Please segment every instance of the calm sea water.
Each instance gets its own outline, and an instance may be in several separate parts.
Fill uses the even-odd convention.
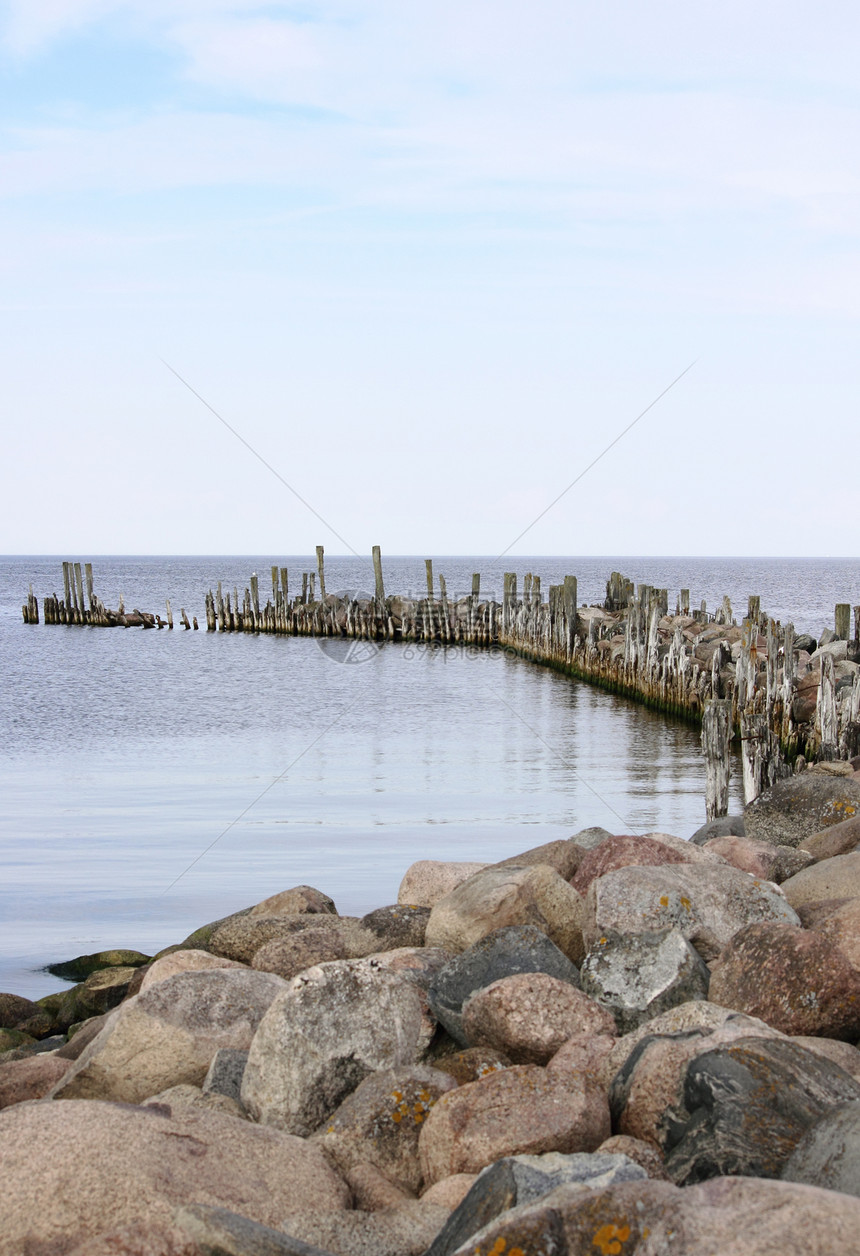
[[[667,831],[686,837],[704,820],[704,772],[696,730],[525,662],[449,649],[386,646],[358,665],[341,665],[310,639],[24,626],[19,612],[30,580],[38,597],[62,589],[60,558],[17,557],[0,560],[0,647],[4,698],[0,712],[0,988],[35,997],[57,988],[57,980],[40,971],[47,962],[113,945],[151,952],[180,939],[196,926],[296,883],[312,883],[333,897],[341,913],[358,914],[394,900],[405,867],[419,858],[495,860],[596,823],[615,832]],[[504,569],[539,572],[545,589],[568,573],[579,576],[580,601],[601,601],[611,569],[676,593],[682,585],[714,606],[727,592],[740,613],[752,591],[773,615],[814,633],[831,624],[835,601],[860,602],[860,563],[847,560],[535,558],[511,560],[436,558],[451,594],[469,589],[472,571],[481,571],[484,591],[500,590]],[[219,579],[242,590],[255,569],[265,590],[272,561],[289,568],[293,588],[313,560],[278,555],[243,558],[94,558],[96,589],[106,604],[162,611],[165,596],[203,621],[203,594]],[[331,558],[326,563],[328,589],[373,587],[371,563]],[[423,559],[394,557],[383,564],[389,593],[424,589]],[[742,805],[736,776],[733,809]]]

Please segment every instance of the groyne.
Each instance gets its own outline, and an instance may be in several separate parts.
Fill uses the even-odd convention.
[[[480,573],[473,574],[470,592],[448,592],[444,576],[434,577],[431,559],[426,561],[426,590],[421,594],[385,594],[380,547],[373,547],[374,591],[326,591],[323,547],[318,546],[316,571],[302,572],[300,588],[291,597],[288,568],[271,566],[271,594],[262,605],[259,576],[253,573],[240,601],[238,586],[225,592],[221,583],[204,594],[207,631],[324,637],[373,642],[397,641],[478,649],[500,649],[701,725],[703,748],[708,764],[708,814],[726,814],[731,740],[740,736],[746,801],[750,801],[779,779],[815,761],[847,761],[860,754],[860,607],[853,608],[845,602],[835,606],[834,625],[816,640],[762,612],[758,595],[751,595],[740,624],[727,597],[716,610],[691,606],[689,589],[682,589],[670,608],[668,590],[632,582],[620,573],[611,573],[601,605],[579,605],[574,575],[543,592],[539,574],[526,574],[521,590],[515,573],[505,574],[501,596],[482,594]],[[50,595],[43,599],[44,623],[105,627],[173,628],[175,619],[168,599],[165,616],[135,609],[108,610],[94,592],[92,564],[63,563],[64,596]],[[39,623],[39,606],[31,588],[22,612],[26,623]],[[183,629],[198,629],[198,621],[179,609]]]

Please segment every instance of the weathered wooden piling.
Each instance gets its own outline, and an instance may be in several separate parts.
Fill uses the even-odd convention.
[[[731,766],[731,740],[732,732],[731,703],[723,699],[711,699],[705,705],[702,724],[701,743],[706,762],[706,813],[708,821],[728,813]]]

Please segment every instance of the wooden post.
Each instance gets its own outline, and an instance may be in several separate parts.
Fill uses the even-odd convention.
[[[85,563],[85,571],[87,591],[89,609],[91,613],[94,611],[94,593],[93,574],[92,563]]]
[[[188,619],[185,609],[181,607],[180,610],[181,620],[184,630],[190,630],[191,626]]]
[[[380,612],[384,605],[385,599],[380,547],[377,545],[372,547],[372,555],[375,579],[375,596]]]
[[[515,612],[517,596],[517,580],[516,573],[504,573],[503,582],[502,627],[503,633],[507,634],[510,630]]]
[[[848,641],[850,636],[850,628],[851,608],[850,604],[844,603],[840,603],[835,605],[835,613],[834,617],[835,627],[835,632],[838,639]]]
[[[271,565],[271,574],[273,594],[273,602],[276,608],[278,606],[279,594],[279,574],[277,565]]]
[[[316,600],[316,573],[312,571],[309,575],[309,601],[312,605]]]
[[[432,559],[426,559],[425,562],[426,584],[428,597],[432,598],[434,594],[433,570]]]
[[[473,573],[472,578],[472,596],[476,599],[480,597],[480,588],[481,578],[480,573]],[[860,607],[856,609],[860,611]]]
[[[74,564],[75,583],[77,592],[76,600],[80,615],[81,622],[85,622],[85,608],[83,590],[83,584],[81,564],[78,562]]]
[[[260,618],[258,575],[255,571],[250,577],[251,595],[252,623],[254,630],[259,630]]]
[[[758,627],[760,615],[760,595],[750,595],[748,602],[748,611],[747,618],[754,621]]]
[[[567,624],[567,640],[566,644],[568,657],[572,656],[577,625],[577,578],[569,575],[564,577],[562,589],[563,606]]]
[[[690,590],[682,588],[680,591],[680,612],[684,617],[689,616],[690,606]]]
[[[167,622],[169,630],[173,630],[174,625],[173,622],[173,615],[169,598],[166,600]]]
[[[65,606],[67,613],[71,613],[72,606],[70,588],[70,562],[64,561],[62,565],[63,569],[64,595]]]
[[[320,599],[324,603],[326,596],[324,569],[324,547],[321,545],[316,545],[316,553],[319,577]]]
[[[714,699],[707,702],[704,710],[701,737],[702,750],[706,760],[706,813],[708,821],[728,813],[731,766],[730,750],[731,734],[731,703],[725,700]]]
[[[301,604],[306,606],[308,598],[308,576],[306,572],[302,572],[302,583]]]
[[[289,597],[288,574],[288,567],[281,567],[280,570],[281,584],[281,588],[285,604],[287,602]]]

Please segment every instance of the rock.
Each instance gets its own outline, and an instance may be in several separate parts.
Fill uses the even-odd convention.
[[[529,866],[544,864],[553,868],[564,879],[568,881],[574,876],[584,856],[584,849],[572,839],[558,839],[529,849],[519,854],[497,862],[494,867],[519,866]]]
[[[722,953],[711,974],[710,1001],[757,1017],[786,1034],[819,1036],[854,1041],[860,1034],[860,975],[836,946],[821,935],[779,922],[767,922],[748,926],[738,932]]]
[[[424,947],[420,948],[402,947],[380,952],[374,952],[366,957],[367,962],[410,981],[423,991],[427,992],[442,970],[452,959],[451,953],[438,948]]]
[[[677,1184],[688,1185],[718,1176],[778,1177],[795,1147],[812,1124],[831,1107],[847,1100],[860,1100],[860,1085],[838,1067],[786,1039],[741,1039],[699,1054],[685,1068],[683,1106],[690,1115],[685,1123],[679,1113],[673,1114],[670,1150],[666,1158],[666,1169]]]
[[[505,977],[478,991],[462,1007],[462,1027],[470,1046],[489,1046],[501,1051],[516,1064],[546,1064],[568,1039],[578,1034],[615,1034],[615,1021],[611,1014],[573,985],[543,973],[525,973]]]
[[[724,863],[722,857],[702,847],[693,844],[686,840],[673,835],[655,831],[642,835],[651,841],[655,841],[669,848],[682,855],[684,863]]]
[[[695,1031],[701,1034],[708,1033],[737,1018],[739,1014],[708,1001],[697,1001],[679,1005],[661,1014],[614,1041],[611,1049],[598,1065],[597,1077],[600,1083],[608,1090],[614,1077],[627,1062],[636,1046],[645,1038],[684,1034]],[[757,1023],[750,1018],[741,1016],[741,1021],[745,1024]],[[764,1030],[769,1032],[768,1027],[761,1025]]]
[[[570,882],[580,894],[585,895],[592,881],[620,867],[649,865],[658,866],[688,862],[681,854],[665,844],[648,838],[631,835],[621,835],[608,838],[597,847],[584,855],[578,871]]]
[[[477,1179],[477,1174],[455,1174],[432,1185],[423,1192],[422,1199],[428,1202],[439,1203],[453,1211],[458,1208]]]
[[[703,961],[678,929],[669,929],[651,933],[618,934],[613,931],[604,932],[586,956],[580,974],[584,991],[599,1003],[610,1009],[622,1034],[627,1033],[671,1007],[708,997],[709,973]]]
[[[852,1196],[860,1196],[860,1101],[850,1101],[826,1110],[807,1130],[783,1167],[782,1179],[787,1182],[797,1182]]]
[[[202,1084],[202,1090],[206,1093],[216,1093],[226,1096],[241,1104],[241,1086],[248,1055],[248,1051],[232,1048],[219,1048],[213,1056],[205,1078]]]
[[[498,1070],[509,1066],[512,1062],[504,1053],[491,1047],[478,1046],[434,1059],[432,1067],[448,1074],[460,1085],[469,1083]]]
[[[36,1039],[20,1031],[13,1029],[0,1029],[0,1062],[3,1062],[7,1054],[23,1048],[34,1048],[38,1045]]]
[[[542,1155],[523,1155],[499,1160],[483,1171],[459,1206],[452,1214],[427,1252],[427,1256],[449,1256],[482,1233],[499,1217],[536,1203],[565,1183],[586,1191],[589,1187],[605,1187],[615,1182],[643,1181],[646,1174],[624,1155],[547,1153]],[[566,1251],[566,1247],[534,1246],[532,1240],[539,1236],[537,1228],[527,1231],[518,1230],[516,1239],[506,1230],[505,1246],[483,1247],[482,1251],[499,1252],[549,1252]],[[471,1242],[467,1250],[478,1252]],[[563,1241],[563,1233],[559,1231],[557,1236]],[[522,1249],[522,1242],[530,1244]]]
[[[598,826],[592,826],[581,831],[568,839],[583,850],[592,850],[598,846],[605,840],[614,836],[606,830]]]
[[[855,1046],[843,1041],[829,1038],[797,1035],[792,1037],[792,1040],[809,1051],[833,1062],[857,1081],[860,1081],[860,1050]]]
[[[111,1012],[101,1016],[89,1018],[78,1027],[74,1033],[70,1032],[69,1039],[58,1049],[57,1054],[62,1058],[77,1060],[84,1050],[103,1028],[110,1018],[115,1019],[117,1012]]]
[[[283,937],[275,938],[261,946],[252,958],[252,967],[261,971],[272,972],[287,980],[318,964],[348,958],[347,948],[339,930],[310,927]]]
[[[190,1109],[200,1109],[210,1111],[216,1111],[235,1119],[247,1120],[248,1116],[241,1104],[228,1096],[214,1092],[204,1092],[200,1087],[189,1084],[177,1084],[146,1100],[143,1106],[163,1109],[174,1114]]]
[[[143,990],[181,972],[220,970],[231,968],[237,968],[247,971],[247,966],[202,950],[189,949],[177,951],[156,960],[147,967],[139,988]]]
[[[813,862],[812,856],[802,849],[757,841],[745,837],[726,836],[711,839],[701,849],[719,854],[731,865],[759,879],[781,883]]]
[[[58,1058],[54,1053],[49,1054],[39,1054],[5,1064],[0,1070],[0,1110],[25,1101],[40,1099],[47,1095],[70,1067],[71,1061]]]
[[[425,1121],[418,1141],[424,1181],[431,1183],[459,1172],[476,1172],[503,1156],[558,1151],[593,1151],[611,1133],[606,1095],[588,1078],[560,1077],[532,1064],[502,1070],[442,1096]]]
[[[815,916],[807,927],[838,947],[853,968],[860,973],[860,899],[850,899]],[[806,915],[802,906],[800,915]]]
[[[103,1253],[95,1252],[91,1256],[116,1256],[127,1251],[133,1256],[244,1256],[332,1256],[318,1249],[269,1226],[264,1226],[228,1209],[210,1205],[192,1204],[176,1210],[173,1220],[175,1238],[167,1236],[172,1245],[156,1252],[150,1240],[141,1250],[123,1247],[114,1247]],[[90,1256],[90,1249],[85,1253],[79,1256]],[[77,1250],[72,1256],[78,1256]]]
[[[447,895],[464,881],[487,866],[481,863],[423,860],[412,864],[407,870],[400,884],[397,903],[431,908],[440,899]]]
[[[262,901],[251,908],[247,915],[252,917],[277,915],[322,914],[337,915],[337,910],[332,899],[315,888],[302,885],[281,892]]]
[[[38,1004],[20,996],[9,993],[0,993],[0,1029],[15,1029],[22,1022],[33,1016],[37,1016],[40,1010]]]
[[[215,1052],[221,1047],[247,1049],[271,1002],[286,988],[281,979],[269,974],[232,969],[181,973],[158,983],[124,1004],[85,1049],[53,1093],[55,1098],[101,1098],[137,1104],[177,1083],[202,1084]]]
[[[375,1165],[367,1161],[361,1161],[342,1173],[352,1192],[354,1208],[364,1212],[374,1212],[396,1207],[415,1198],[414,1194],[388,1179]],[[445,1204],[444,1197],[428,1201]]]
[[[614,1135],[599,1146],[598,1153],[624,1156],[643,1169],[649,1179],[671,1181],[665,1169],[662,1156],[649,1144],[625,1135]]]
[[[424,945],[426,928],[430,913],[429,907],[396,904],[392,906],[379,908],[361,918],[361,925],[377,938],[377,946],[379,950],[395,949],[405,947],[420,947]]]
[[[134,950],[113,949],[91,954],[79,956],[73,959],[47,965],[47,971],[64,980],[75,982],[84,982],[93,972],[115,967],[120,968],[137,967],[149,963],[151,957]]]
[[[4,1185],[3,1223],[0,1232],[0,1253],[4,1256],[30,1251],[61,1252],[123,1226],[145,1229],[146,1225],[170,1225],[175,1206],[194,1203],[240,1209],[245,1218],[274,1227],[299,1198],[307,1210],[330,1211],[350,1208],[349,1190],[315,1147],[270,1128],[259,1127],[213,1112],[189,1111],[170,1116],[160,1110],[89,1101],[16,1105],[0,1113],[0,1161]]]
[[[708,821],[693,833],[689,839],[690,845],[703,846],[715,838],[727,836],[745,837],[745,826],[743,816],[722,816]]]
[[[422,1256],[449,1214],[445,1207],[422,1199],[407,1202],[394,1208],[370,1213],[356,1211],[310,1215],[300,1218],[286,1218],[282,1226],[288,1234],[336,1256]]]
[[[580,1033],[569,1038],[548,1062],[546,1066],[549,1073],[565,1073],[569,1075],[590,1075],[608,1090],[608,1082],[602,1083],[602,1065],[617,1042],[615,1035],[588,1033]]]
[[[542,930],[533,925],[519,925],[493,931],[451,960],[440,971],[429,987],[430,1006],[433,1013],[457,1042],[466,1043],[462,1023],[462,1007],[474,993],[500,979],[519,973],[542,972],[574,986],[579,986],[579,975],[575,966],[546,935]]]
[[[545,865],[486,868],[475,874],[434,905],[427,925],[426,940],[428,946],[440,946],[455,953],[464,951],[491,932],[512,925],[536,925],[575,963],[581,960],[584,950],[582,942],[583,899],[554,870]]]
[[[254,1119],[305,1136],[320,1126],[370,1072],[413,1065],[421,1059],[431,1040],[434,1024],[425,1014],[422,992],[414,983],[381,967],[375,961],[348,960],[319,965],[294,978],[272,1004],[259,1027],[250,1048],[242,1086],[242,1102]]]
[[[780,845],[796,846],[834,824],[852,818],[860,812],[860,781],[855,777],[835,777],[808,771],[778,782],[746,807],[744,813],[746,836]]]
[[[860,846],[860,815],[834,824],[804,839],[797,848],[803,850],[811,855],[814,862],[853,852]]]
[[[796,925],[799,919],[778,888],[771,884],[758,881],[730,866],[701,864],[658,867],[625,867],[609,873],[593,883],[588,892],[584,925],[584,937],[589,947],[609,931],[618,933],[653,932],[675,927],[693,944],[705,960],[714,959],[743,925],[764,920],[782,920]]]
[[[66,1033],[72,1025],[102,1014],[116,1006],[126,997],[131,981],[137,970],[130,967],[116,967],[94,972],[83,982],[56,995],[47,996],[40,1001],[40,1005],[51,1016],[51,1028],[53,1033]]]
[[[788,901],[795,910],[807,904],[835,898],[852,899],[860,898],[860,852],[853,852],[816,863],[793,876],[783,883],[782,889]]]
[[[442,1095],[457,1088],[457,1083],[450,1075],[427,1067],[414,1066],[404,1069],[384,1070],[371,1074],[349,1095],[313,1137],[342,1174],[366,1160],[399,1187],[415,1195],[421,1190],[422,1177],[418,1154],[419,1135],[423,1124],[433,1106]]]

